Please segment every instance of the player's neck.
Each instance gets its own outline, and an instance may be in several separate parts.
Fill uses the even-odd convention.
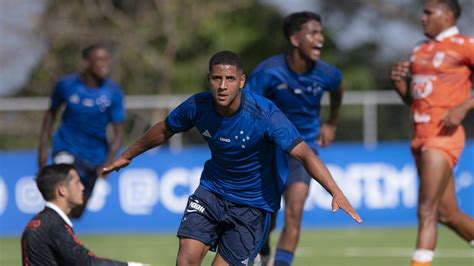
[[[81,73],[80,77],[81,81],[89,87],[92,88],[97,88],[101,86],[104,80],[101,79],[96,77],[90,73],[86,71],[82,73]]]
[[[288,54],[286,59],[290,69],[296,73],[301,74],[305,73],[312,69],[315,63],[309,59],[305,58],[296,50],[291,50]]]
[[[70,207],[67,201],[59,199],[55,199],[57,200],[50,200],[51,203],[55,205],[60,209],[68,216],[69,216],[72,209],[71,205]]]

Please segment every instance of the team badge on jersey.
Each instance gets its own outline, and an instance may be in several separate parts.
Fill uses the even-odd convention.
[[[245,132],[241,130],[239,133],[239,135],[235,135],[234,139],[239,140],[240,138],[241,142],[241,148],[244,149],[246,148],[245,142],[251,139],[250,138],[249,136],[244,136],[245,134]]]
[[[432,62],[434,67],[437,68],[441,65],[445,57],[445,53],[443,52],[436,52],[436,53],[433,58]]]

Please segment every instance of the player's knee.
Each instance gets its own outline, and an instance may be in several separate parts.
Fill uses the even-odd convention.
[[[181,253],[179,253],[177,257],[176,264],[178,266],[187,266],[196,265],[200,265],[200,259],[196,257],[191,256]]]
[[[304,206],[304,201],[292,201],[294,202],[289,202],[288,205],[285,206],[285,212],[286,216],[288,216],[293,219],[300,219],[302,215]]]
[[[432,204],[420,204],[417,210],[417,215],[419,220],[422,221],[433,221],[437,220],[437,211],[436,207]]]
[[[285,221],[285,225],[288,225],[292,227],[298,227],[298,229],[301,222],[302,214],[302,212],[301,211],[290,209],[287,213],[286,211]]]

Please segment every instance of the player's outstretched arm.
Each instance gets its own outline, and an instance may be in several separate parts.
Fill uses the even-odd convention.
[[[117,171],[122,168],[127,166],[133,158],[150,149],[156,147],[160,145],[170,138],[173,134],[168,130],[164,121],[163,121],[156,124],[145,133],[144,135],[128,148],[117,158],[108,165],[105,166],[102,170],[101,175],[105,175],[113,171]]]
[[[342,209],[353,218],[356,222],[361,223],[362,221],[359,216],[336,183],[328,170],[321,160],[315,155],[313,151],[309,148],[305,142],[302,142],[297,145],[291,150],[290,155],[294,157],[300,161],[303,165],[312,178],[322,185],[333,197],[332,204],[332,211],[334,212],[340,208]]]
[[[397,63],[392,66],[391,74],[391,78],[392,82],[394,85],[395,89],[400,96],[404,103],[409,104],[411,103],[411,99],[409,91],[408,82],[407,80],[409,76],[410,67],[410,63],[407,61],[403,61]]]

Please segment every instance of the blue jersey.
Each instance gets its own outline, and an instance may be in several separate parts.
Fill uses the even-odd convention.
[[[278,159],[287,159],[283,151],[288,153],[299,143],[303,140],[297,130],[280,110],[268,100],[248,90],[242,90],[241,104],[237,112],[230,116],[223,117],[216,113],[214,100],[210,92],[203,92],[192,96],[171,112],[165,121],[168,130],[174,133],[186,131],[195,126],[208,144],[211,152],[211,159],[205,163],[200,182],[200,187],[217,194],[223,198],[235,203],[256,207],[271,212],[277,211],[280,207],[280,200],[286,177],[284,170],[276,167],[281,165]]]
[[[320,60],[316,62],[311,70],[303,74],[296,73],[290,69],[286,61],[286,55],[280,54],[269,58],[260,63],[250,76],[246,83],[246,88],[266,97],[276,104],[296,127],[313,150],[317,148],[316,139],[319,135],[320,121],[320,101],[323,94],[326,91],[332,92],[337,90],[340,86],[342,78],[342,73],[336,68]]]
[[[81,159],[93,165],[99,165],[103,163],[106,158],[108,147],[106,136],[106,128],[108,123],[122,123],[125,119],[125,113],[121,88],[115,83],[109,79],[105,80],[101,86],[97,88],[90,88],[80,80],[79,74],[73,74],[65,77],[57,82],[51,100],[51,108],[58,109],[63,103],[65,106],[61,123],[53,138],[53,154],[63,151],[67,151]]]

